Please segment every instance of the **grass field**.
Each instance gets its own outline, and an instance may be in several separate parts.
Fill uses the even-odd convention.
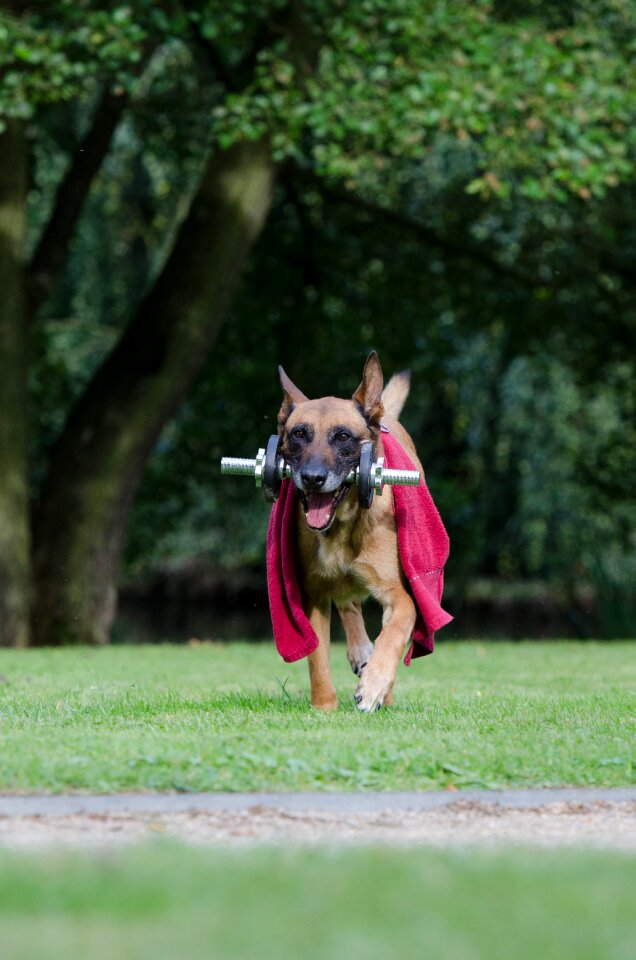
[[[335,675],[342,702],[339,713],[325,717],[309,708],[306,664],[284,665],[270,645],[119,648],[47,651],[0,651],[0,791],[124,790],[423,789],[542,784],[627,784],[633,782],[634,694],[636,687],[636,644],[441,644],[435,655],[400,671],[396,706],[372,716],[358,714],[351,699],[355,683],[339,646],[334,648]],[[636,857],[593,851],[374,849],[193,848],[162,843],[103,853],[41,851],[36,854],[0,852],[0,955],[8,960],[111,960],[172,960],[176,957],[228,960],[385,960],[510,960],[631,960],[636,950],[632,895],[636,885]]]
[[[60,854],[36,857],[0,856],[0,926],[5,960],[86,960],[157,960],[182,957],[192,960],[299,960],[384,960],[395,957],[401,960],[511,960],[632,960],[636,946],[632,895],[636,885],[636,858],[613,854],[512,851],[498,854],[354,849],[339,852],[320,850],[282,850],[204,851],[161,845],[102,856]]]
[[[626,785],[634,782],[634,729],[636,678],[636,643],[440,644],[434,655],[400,670],[394,707],[370,716],[358,713],[351,701],[355,680],[346,663],[343,646],[334,646],[332,659],[342,707],[336,714],[322,715],[309,708],[306,663],[284,665],[271,645],[124,647],[0,652],[0,791],[24,792],[155,790],[387,790],[552,785]]]

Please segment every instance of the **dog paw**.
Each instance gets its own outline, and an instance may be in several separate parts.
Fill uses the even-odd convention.
[[[373,652],[373,645],[370,640],[364,643],[356,646],[350,646],[347,651],[347,656],[352,670],[356,676],[361,677],[363,669],[365,668]]]
[[[323,712],[330,712],[338,709],[338,700],[336,695],[332,697],[328,697],[317,699],[312,698],[312,707]]]
[[[392,702],[391,692],[392,686],[392,682],[381,676],[374,677],[367,671],[363,676],[354,694],[354,699],[360,711],[365,712],[373,712],[379,709],[386,703]]]

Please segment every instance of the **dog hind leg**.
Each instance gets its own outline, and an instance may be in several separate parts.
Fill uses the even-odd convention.
[[[354,674],[360,677],[362,672],[373,652],[373,645],[366,632],[361,606],[359,602],[352,601],[337,607],[345,633],[347,642],[347,657]]]
[[[319,639],[319,645],[308,657],[311,692],[311,703],[315,708],[325,711],[331,711],[337,709],[338,701],[330,670],[330,629],[331,603],[324,606],[312,606],[307,612],[307,616]]]

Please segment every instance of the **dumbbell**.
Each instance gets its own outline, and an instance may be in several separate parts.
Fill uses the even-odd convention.
[[[280,436],[275,434],[270,437],[266,447],[259,449],[255,458],[244,458],[222,457],[221,462],[221,474],[226,475],[249,476],[254,477],[257,488],[262,488],[267,501],[273,502],[277,499],[280,492],[282,480],[292,477],[292,468],[279,453]],[[346,478],[348,484],[358,484],[358,501],[363,508],[370,508],[375,491],[381,496],[384,484],[418,486],[420,481],[420,472],[416,470],[404,470],[385,468],[382,456],[377,460],[373,460],[373,446],[371,441],[364,441],[362,447],[359,464]]]

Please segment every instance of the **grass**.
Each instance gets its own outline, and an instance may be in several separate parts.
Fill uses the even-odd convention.
[[[322,715],[309,708],[306,664],[284,665],[270,644],[137,647],[18,651],[0,650],[0,792],[34,792],[152,790],[390,790],[552,785],[626,785],[634,782],[634,692],[636,688],[636,642],[616,643],[440,644],[434,655],[399,671],[396,706],[371,716],[358,714],[351,699],[355,683],[340,646],[333,647],[334,672],[342,703],[337,714]]]
[[[333,960],[339,958],[374,960],[397,957],[401,960],[537,960],[631,960],[635,950],[633,892],[636,887],[636,858],[590,852],[509,851],[505,853],[445,853],[427,850],[349,849],[345,851],[262,849],[237,851],[197,850],[158,844],[96,858],[95,854],[0,855],[0,924],[3,956],[9,960],[108,959],[155,960],[179,957],[227,960]]]
[[[337,646],[333,663],[343,706],[336,715],[320,716],[308,706],[306,664],[284,665],[270,645],[118,648],[46,651],[0,651],[0,791],[122,790],[391,789],[552,784],[626,784],[634,781],[632,763],[636,644],[441,644],[435,655],[400,671],[397,706],[373,716],[360,715],[350,701],[355,682]],[[403,960],[536,960],[626,960],[634,955],[633,891],[636,886],[636,857],[604,852],[507,850],[497,852],[372,849],[195,849],[160,843],[100,854],[54,851],[32,854],[0,852],[0,924],[3,958],[10,960],[111,960],[171,960],[175,957],[229,960],[310,960],[399,958]]]

